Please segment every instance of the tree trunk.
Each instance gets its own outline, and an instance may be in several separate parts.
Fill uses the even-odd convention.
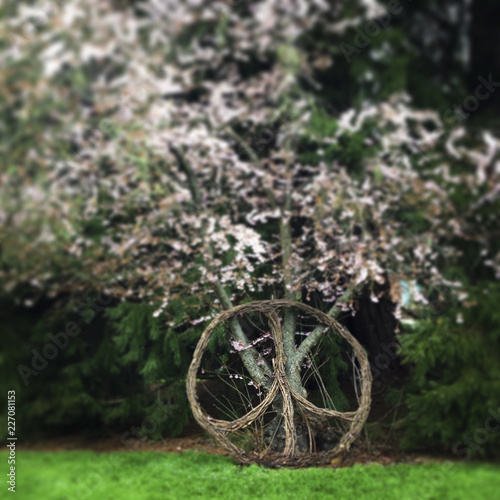
[[[358,300],[359,306],[355,316],[340,317],[339,321],[346,326],[352,334],[367,350],[373,377],[373,388],[374,394],[380,393],[390,381],[397,377],[401,369],[400,359],[397,353],[400,345],[396,333],[398,322],[394,315],[395,304],[388,298],[382,297],[377,304],[372,302],[369,297],[363,296]]]

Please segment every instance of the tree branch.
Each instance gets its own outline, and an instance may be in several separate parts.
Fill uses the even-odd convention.
[[[290,300],[295,300],[293,291],[290,289],[291,285],[291,278],[289,266],[292,245],[291,226],[292,200],[292,190],[293,174],[290,174],[286,188],[284,203],[281,208],[280,225],[280,234],[282,254],[282,263],[284,287],[284,297]],[[295,350],[296,311],[291,308],[287,308],[284,312],[283,328],[282,326],[284,348],[287,359],[287,369],[291,374],[293,361],[296,355]],[[232,129],[228,128],[227,133],[236,140],[250,158],[253,164],[256,169],[260,168],[260,160],[254,150]],[[273,209],[277,208],[278,204],[276,197],[271,189],[265,188],[266,194]]]
[[[186,162],[184,156],[174,145],[169,145],[170,150],[177,160],[181,169],[184,171],[188,179],[189,188],[191,192],[194,202],[198,208],[201,202],[202,198],[201,192],[198,186],[195,174],[190,164]]]
[[[271,370],[264,360],[262,367],[257,364],[257,352],[253,347],[239,352],[241,358],[252,379],[267,390],[271,388]],[[198,210],[202,197],[193,169],[185,159],[183,155],[176,147],[171,145],[170,149],[178,161],[180,168],[186,173],[190,190],[197,209]],[[249,345],[248,339],[236,318],[229,319],[229,323],[231,331],[236,341],[240,342],[244,345]],[[215,290],[218,297],[225,309],[229,309],[233,307],[232,303],[224,288],[218,279],[215,281]],[[210,253],[213,254],[213,249],[210,243],[209,248]]]
[[[239,351],[239,353],[245,366],[253,380],[268,390],[271,386],[271,379],[272,373],[269,367],[265,361],[261,368],[257,363],[256,359],[258,354],[254,347]],[[231,318],[229,321],[231,331],[235,340],[248,347],[250,343],[240,324],[236,318]],[[234,307],[224,288],[218,279],[215,283],[216,294],[226,310]]]
[[[284,295],[286,299],[293,300],[295,299],[293,291],[291,289],[291,275],[289,265],[292,247],[291,224],[291,210],[292,206],[291,191],[291,178],[286,188],[285,200],[280,219],[280,230],[282,253],[282,263],[284,287]],[[291,308],[286,308],[284,312],[283,333],[283,342],[286,355],[290,363],[295,354],[294,344],[296,325],[296,311]]]
[[[318,342],[323,334],[324,327],[319,324],[301,344],[296,351],[296,363],[300,364]],[[358,292],[360,288],[358,284],[350,284],[344,293],[335,303],[326,314],[336,320],[342,310],[340,304],[349,302]]]
[[[232,129],[228,127],[227,133],[237,141],[239,145],[243,148],[251,160],[254,167],[258,170],[260,167],[260,160],[253,149]],[[273,209],[277,207],[277,201],[275,196],[271,189],[265,188],[264,189]]]

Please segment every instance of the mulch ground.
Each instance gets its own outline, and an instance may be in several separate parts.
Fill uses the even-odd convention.
[[[104,437],[91,438],[80,435],[71,435],[40,439],[19,443],[19,450],[44,451],[55,452],[73,450],[89,450],[101,453],[117,451],[151,451],[167,453],[182,453],[187,450],[227,456],[229,454],[205,433],[195,426],[191,426],[183,436],[175,438],[168,438],[153,442],[134,440],[132,445],[124,445],[121,440],[121,434],[110,434]],[[425,455],[400,451],[394,443],[382,443],[368,445],[364,440],[360,440],[351,447],[348,454],[334,458],[330,465],[334,467],[349,467],[356,464],[377,465],[387,465],[397,463],[423,463],[430,462],[437,463],[455,458],[448,457]]]

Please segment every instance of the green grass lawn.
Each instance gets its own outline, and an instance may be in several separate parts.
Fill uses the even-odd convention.
[[[444,499],[500,500],[500,466],[451,463],[418,465],[366,466],[339,469],[327,468],[314,468],[299,470],[272,470],[256,466],[242,467],[236,465],[228,458],[193,452],[170,454],[150,452],[117,452],[100,454],[88,451],[54,452],[20,452],[16,456],[16,494],[7,491],[8,483],[3,484],[0,499],[12,494],[12,498],[36,500],[70,500],[97,499],[101,500],[234,499],[323,499],[333,498],[337,500]],[[0,459],[7,471],[7,453],[1,452]]]

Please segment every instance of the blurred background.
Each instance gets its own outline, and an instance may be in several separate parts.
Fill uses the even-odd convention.
[[[286,295],[286,281],[279,271],[277,253],[254,267],[260,240],[273,253],[279,232],[269,204],[251,193],[252,177],[269,178],[269,188],[280,195],[283,158],[290,153],[297,162],[292,237],[298,239],[315,215],[305,209],[310,203],[305,178],[338,165],[345,205],[365,215],[362,231],[384,226],[392,246],[372,243],[362,251],[377,256],[383,278],[375,280],[367,257],[357,263],[339,255],[361,255],[358,231],[334,204],[312,225],[328,246],[328,234],[337,234],[327,276],[306,269],[307,277],[293,283],[295,296],[327,311],[332,297],[324,283],[342,287],[350,276],[367,285],[339,318],[368,351],[374,377],[372,413],[364,437],[371,442],[391,443],[395,449],[453,453],[459,458],[498,457],[500,438],[492,418],[500,422],[500,258],[498,217],[500,186],[500,4],[494,0],[400,0],[313,1],[95,0],[5,1],[0,8],[0,221],[1,391],[16,390],[18,432],[26,442],[76,435],[91,439],[114,438],[123,445],[201,433],[193,421],[185,393],[186,373],[200,334],[222,307],[212,289],[211,269],[228,272],[223,284],[234,304]],[[215,256],[197,238],[202,221],[216,220],[227,247],[213,236]],[[304,244],[298,256],[318,270],[318,248]],[[237,241],[255,239],[254,260],[248,260]],[[427,247],[421,260],[411,253],[417,236]],[[437,192],[434,203],[425,194]],[[384,203],[391,209],[375,211]]]

